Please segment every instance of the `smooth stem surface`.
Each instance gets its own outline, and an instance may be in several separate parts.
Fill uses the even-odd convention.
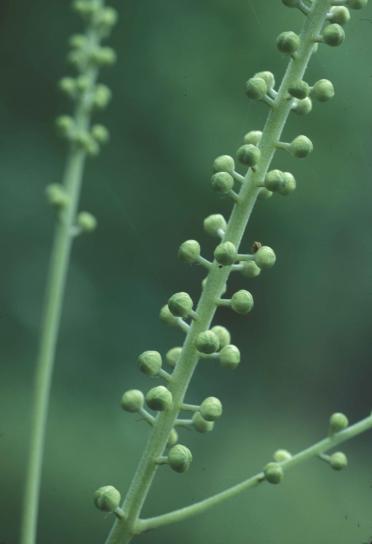
[[[169,434],[174,425],[183,403],[186,392],[200,356],[195,347],[195,341],[199,333],[208,329],[217,309],[217,302],[222,296],[232,267],[220,267],[215,261],[211,267],[197,307],[198,320],[193,321],[187,333],[180,358],[172,375],[172,380],[168,386],[173,396],[173,404],[171,409],[158,415],[141,459],[123,504],[125,519],[117,519],[107,539],[105,544],[128,544],[136,533],[141,532],[141,525],[138,521],[142,507],[147,496],[158,467],[156,460],[162,456],[168,440]],[[259,192],[257,185],[263,181],[276,150],[276,145],[280,138],[291,109],[291,101],[288,101],[288,88],[302,78],[313,52],[315,38],[321,31],[331,4],[331,0],[315,0],[310,13],[305,22],[301,37],[301,44],[294,58],[290,62],[272,109],[267,120],[260,145],[261,157],[255,171],[249,170],[244,180],[239,196],[239,200],[234,206],[223,241],[231,241],[238,249],[240,244]]]

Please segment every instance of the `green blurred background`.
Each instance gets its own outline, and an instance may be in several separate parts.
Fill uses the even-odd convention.
[[[102,543],[112,523],[91,506],[94,488],[109,483],[125,492],[149,432],[145,424],[121,412],[118,402],[125,388],[151,386],[136,370],[136,355],[147,348],[164,352],[181,341],[179,334],[158,322],[158,311],[173,291],[187,290],[197,299],[203,272],[177,262],[176,249],[185,238],[199,238],[208,257],[214,245],[202,232],[202,219],[211,212],[229,212],[230,203],[215,196],[209,189],[210,164],[219,153],[234,154],[246,130],[262,128],[267,111],[263,105],[249,102],[244,95],[244,81],[256,71],[270,68],[280,80],[288,60],[276,52],[275,37],[280,31],[300,28],[303,16],[282,6],[280,0],[140,0],[116,2],[121,18],[112,40],[120,60],[115,68],[102,75],[113,91],[115,101],[101,118],[112,132],[112,142],[100,157],[88,164],[81,206],[98,216],[99,228],[94,235],[77,240],[73,252],[51,401],[38,544],[76,542]],[[192,403],[212,394],[223,399],[225,414],[211,435],[183,432],[181,440],[194,451],[193,468],[185,476],[161,469],[144,513],[154,515],[204,497],[259,470],[278,446],[297,451],[325,435],[329,413],[342,409],[353,421],[368,414],[371,408],[371,359],[372,259],[371,178],[372,6],[354,14],[345,45],[336,49],[321,47],[307,74],[310,83],[325,76],[335,82],[337,97],[327,105],[316,104],[312,116],[291,118],[284,135],[288,140],[302,132],[314,139],[315,153],[303,163],[283,154],[275,159],[275,166],[292,170],[298,179],[298,191],[289,198],[276,197],[258,204],[245,239],[246,249],[256,239],[274,247],[278,256],[277,266],[251,282],[235,275],[229,289],[248,287],[255,296],[256,308],[247,319],[221,311],[217,322],[228,325],[244,357],[239,370],[230,373],[213,365],[200,365],[187,398]],[[69,3],[56,0],[1,0],[0,9],[1,84],[0,89],[0,176],[3,188],[0,202],[1,282],[1,310],[0,543],[16,544],[28,443],[33,374],[43,293],[54,218],[43,196],[45,184],[60,181],[66,150],[54,135],[53,118],[71,108],[56,90],[56,80],[70,72],[65,63],[67,37],[80,29],[79,20],[70,12]],[[140,537],[137,542],[239,544],[360,543],[372,535],[372,434],[344,446],[351,459],[349,469],[339,475],[317,460],[295,469],[281,486],[253,490],[200,517]]]

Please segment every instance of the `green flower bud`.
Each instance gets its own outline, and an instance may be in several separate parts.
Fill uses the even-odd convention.
[[[87,38],[85,35],[81,34],[74,34],[76,35],[72,35],[69,39],[69,46],[75,49],[80,49],[84,48],[87,44]]]
[[[332,23],[336,23],[343,26],[349,22],[351,17],[349,10],[346,7],[342,6],[333,6],[330,11],[328,16],[328,20]]]
[[[368,0],[347,0],[346,3],[351,9],[361,9],[367,6],[368,4]]]
[[[219,357],[221,366],[225,368],[230,368],[235,369],[239,364],[241,359],[240,356],[240,352],[238,348],[234,345],[228,345],[223,347],[219,353]]]
[[[237,152],[237,157],[240,162],[245,165],[252,167],[256,166],[260,158],[261,154],[259,148],[251,144],[245,144],[239,148]]]
[[[98,109],[103,109],[107,106],[111,99],[112,95],[111,91],[106,85],[102,84],[98,84],[94,92],[93,99],[93,106],[97,108]]]
[[[172,326],[176,326],[178,325],[178,321],[176,317],[172,314],[167,304],[161,308],[159,318],[160,316],[161,321],[162,321],[167,324]]]
[[[106,47],[97,47],[91,54],[92,61],[95,62],[99,66],[110,66],[116,62],[116,54],[114,50],[110,47],[104,46]]]
[[[245,277],[250,278],[254,278],[258,276],[261,272],[261,270],[254,261],[243,261],[241,264],[242,268],[241,269],[241,274]]]
[[[289,32],[284,32],[279,35],[277,39],[277,46],[280,51],[287,54],[292,54],[296,52],[300,45],[300,37],[295,33],[291,31],[287,31]]]
[[[335,452],[330,456],[329,461],[331,467],[335,470],[339,471],[347,467],[348,461],[346,455],[342,452]]]
[[[155,351],[149,351],[151,350],[143,352],[138,358],[139,367],[142,372],[147,375],[154,376],[158,374],[162,366],[162,358],[159,352]]]
[[[158,386],[149,390],[146,394],[146,402],[149,407],[150,408],[156,411],[163,411],[167,410],[172,407],[173,398],[171,392],[164,386]]]
[[[182,347],[174,347],[169,350],[166,355],[166,360],[169,366],[173,368],[175,367],[177,363],[182,352]]]
[[[178,435],[177,431],[173,428],[170,432],[168,439],[167,445],[170,447],[174,446],[178,441]]]
[[[278,191],[282,186],[284,182],[284,177],[283,172],[277,169],[270,171],[266,174],[265,183],[266,188],[270,190],[271,191]]]
[[[75,137],[75,143],[81,147],[88,155],[94,156],[98,154],[99,150],[99,146],[98,144],[88,132],[82,130],[82,131],[76,134]]]
[[[309,96],[310,91],[310,87],[307,82],[303,81],[300,80],[289,87],[288,91],[290,95],[298,99],[304,99]]]
[[[98,9],[98,5],[97,7],[93,2],[85,0],[75,0],[72,6],[74,11],[83,16],[86,16],[94,14]]]
[[[106,485],[96,490],[94,494],[94,503],[97,508],[102,511],[107,512],[113,512],[119,507],[121,500],[121,494],[117,489],[110,485]]]
[[[67,59],[70,64],[76,68],[76,69],[81,70],[83,69],[87,62],[87,53],[83,50],[73,50],[67,55]]]
[[[89,89],[91,85],[91,81],[90,78],[84,75],[80,75],[76,80],[76,86],[78,91],[81,92],[85,92]]]
[[[332,82],[326,79],[321,79],[315,83],[311,91],[311,96],[315,99],[321,102],[325,102],[333,98],[335,94],[334,86],[333,86]]]
[[[216,172],[227,172],[231,174],[235,171],[235,163],[234,159],[230,156],[226,155],[223,155],[216,158],[213,164],[213,171]]]
[[[267,200],[272,197],[273,193],[267,189],[265,188],[261,188],[258,194],[258,199],[261,200]]]
[[[192,454],[190,450],[185,445],[177,444],[170,449],[168,455],[168,462],[170,467],[175,471],[179,473],[182,473],[188,470],[192,461]]]
[[[68,204],[69,200],[68,196],[63,186],[59,184],[54,183],[47,186],[46,189],[46,195],[48,200],[51,205],[57,208],[63,208]]]
[[[212,431],[214,427],[214,422],[212,421],[207,421],[203,418],[199,412],[195,412],[192,418],[192,424],[194,428],[197,432],[204,433]]]
[[[261,246],[254,255],[255,261],[258,267],[261,268],[270,268],[275,264],[276,260],[276,256],[272,248],[271,248],[267,246]]]
[[[91,134],[94,139],[97,143],[103,144],[107,143],[109,140],[109,133],[108,129],[104,126],[100,124],[97,124],[93,126],[91,130]]]
[[[168,301],[168,306],[170,311],[174,316],[179,317],[187,317],[192,310],[193,306],[193,302],[190,296],[185,292],[179,292],[172,295]]]
[[[205,218],[203,225],[206,233],[212,236],[219,237],[218,231],[221,230],[226,231],[227,225],[225,218],[220,214],[213,214]]]
[[[201,250],[200,245],[197,241],[193,240],[188,240],[183,242],[179,248],[178,253],[178,257],[183,261],[191,264],[198,260],[200,256]]]
[[[218,263],[222,265],[232,265],[237,259],[237,254],[238,256],[237,250],[235,246],[232,242],[223,242],[217,246],[214,252],[214,256]]]
[[[282,186],[278,189],[278,191],[281,195],[285,196],[293,192],[296,188],[296,181],[294,176],[289,172],[283,172],[283,182]]]
[[[274,89],[275,85],[275,78],[272,72],[268,71],[263,71],[255,74],[254,78],[262,78],[265,82],[268,90]]]
[[[322,37],[325,44],[332,46],[339,46],[344,42],[345,38],[345,32],[341,26],[337,24],[331,24],[327,25],[323,31]]]
[[[114,8],[110,7],[105,7],[98,13],[96,19],[96,23],[100,24],[102,27],[106,27],[107,29],[111,29],[117,22],[118,18],[118,14],[116,10]]]
[[[77,88],[76,83],[76,81],[72,78],[66,77],[64,78],[63,78],[59,81],[58,86],[61,92],[72,98],[75,97]]]
[[[240,290],[233,295],[231,299],[231,308],[237,313],[244,315],[249,313],[253,309],[254,303],[253,297],[250,292],[244,290]]]
[[[230,343],[231,339],[231,337],[230,333],[226,328],[222,326],[217,325],[213,327],[212,327],[211,331],[216,335],[219,341],[219,345],[221,349],[222,348]]]
[[[262,138],[262,131],[249,131],[244,137],[244,143],[247,144],[251,144],[257,146],[260,142]]]
[[[201,353],[208,354],[212,354],[218,351],[219,347],[219,341],[218,337],[215,333],[210,330],[199,333],[197,337],[195,343],[196,349]]]
[[[313,145],[311,140],[307,136],[301,135],[294,139],[290,145],[290,151],[294,157],[299,158],[305,158],[312,153],[313,149]]]
[[[330,417],[329,426],[329,430],[330,434],[334,434],[341,431],[346,428],[348,427],[349,423],[347,416],[342,413],[335,413]]]
[[[77,219],[77,224],[80,228],[82,232],[89,233],[94,231],[97,227],[97,220],[91,213],[83,211],[78,214]]]
[[[260,100],[266,96],[268,90],[267,85],[264,79],[260,77],[253,77],[247,81],[246,86],[246,93],[249,98],[256,100]]]
[[[304,115],[309,114],[312,110],[312,102],[310,98],[304,98],[306,99],[296,101],[296,102],[292,108],[293,112],[299,115]]]
[[[215,397],[208,397],[201,403],[200,408],[200,413],[203,418],[207,421],[215,421],[222,416],[223,409],[221,403],[219,399]]]
[[[223,193],[227,193],[232,190],[234,184],[234,180],[232,176],[227,172],[217,172],[212,176],[211,180],[212,188],[217,192]]]
[[[73,135],[75,128],[75,124],[73,118],[69,116],[65,115],[57,117],[56,122],[56,127],[58,132],[61,136],[69,138]]]
[[[284,449],[279,449],[275,451],[273,456],[275,461],[279,463],[287,461],[291,459],[292,457],[291,453]]]
[[[284,472],[282,468],[279,464],[274,462],[269,462],[264,468],[264,474],[267,481],[272,484],[278,484],[282,481],[284,476]]]
[[[132,389],[125,392],[122,397],[121,401],[121,405],[122,409],[128,412],[136,412],[140,411],[143,407],[144,403],[144,396],[141,390]]]

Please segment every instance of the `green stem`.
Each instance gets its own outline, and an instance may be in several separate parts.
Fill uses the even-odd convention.
[[[141,532],[182,521],[196,515],[200,514],[213,507],[220,504],[229,499],[234,497],[247,490],[265,481],[264,474],[261,472],[219,493],[186,507],[158,516],[139,521],[138,528]],[[285,472],[289,469],[297,465],[321,454],[333,448],[339,444],[349,440],[362,433],[372,428],[372,415],[371,415],[343,431],[322,440],[295,455],[287,461],[280,463]]]
[[[172,376],[172,382],[169,386],[173,396],[173,405],[171,409],[160,414],[157,418],[123,504],[125,519],[116,520],[105,544],[126,544],[140,531],[139,516],[158,468],[156,460],[162,456],[171,430],[182,407],[189,384],[200,357],[195,347],[195,341],[199,333],[209,328],[217,308],[216,301],[222,297],[232,267],[220,267],[215,261],[210,268],[202,294],[196,309],[198,320],[193,322],[187,333],[180,358]],[[267,120],[260,145],[261,157],[254,173],[251,169],[247,174],[239,195],[239,201],[235,203],[223,241],[231,241],[238,249],[257,198],[259,189],[256,185],[264,179],[276,150],[276,145],[280,138],[291,109],[291,104],[287,99],[289,87],[302,78],[313,52],[315,38],[321,31],[331,4],[331,0],[315,0],[310,13],[306,20],[301,36],[301,44],[295,58],[291,60],[276,99]]]

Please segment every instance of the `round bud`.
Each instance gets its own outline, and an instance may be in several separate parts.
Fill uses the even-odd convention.
[[[213,164],[213,171],[216,172],[227,172],[231,174],[235,171],[235,163],[234,159],[230,156],[226,155],[223,155],[216,158]]]
[[[76,79],[76,86],[78,91],[81,92],[86,92],[89,88],[91,85],[91,81],[89,77],[82,75]]]
[[[261,246],[254,255],[255,261],[258,267],[261,268],[270,268],[274,265],[276,261],[276,257],[275,253],[272,248],[271,248],[267,246]]]
[[[298,99],[304,99],[309,95],[310,91],[310,87],[307,82],[300,80],[289,87],[288,91],[290,95]]]
[[[192,454],[190,450],[185,445],[177,444],[170,449],[168,455],[168,462],[170,467],[175,471],[179,473],[182,473],[189,469],[190,465],[192,461]]]
[[[278,191],[281,195],[285,196],[293,192],[296,188],[296,181],[294,176],[289,172],[283,172],[283,183],[281,187],[280,187]]]
[[[332,82],[326,79],[321,79],[315,83],[311,91],[311,96],[315,99],[321,102],[325,102],[331,99],[335,96],[335,91]]]
[[[179,248],[178,253],[178,257],[183,261],[191,264],[198,260],[200,256],[201,251],[200,244],[195,240],[188,240],[183,242]]]
[[[245,261],[241,263],[242,268],[241,269],[241,274],[245,277],[250,278],[254,278],[258,276],[261,272],[261,270],[254,261]]]
[[[348,461],[346,455],[342,452],[335,452],[330,456],[329,461],[331,467],[335,470],[339,471],[347,467]]]
[[[329,424],[329,428],[330,434],[334,434],[341,431],[346,428],[348,427],[349,423],[347,416],[342,413],[334,413],[330,418]]]
[[[192,418],[192,424],[194,428],[197,432],[204,433],[212,431],[214,427],[214,422],[212,421],[208,421],[203,418],[199,412],[195,412]]]
[[[306,99],[295,101],[297,102],[293,105],[292,110],[293,112],[299,115],[305,115],[309,114],[312,110],[312,103],[311,99],[307,97]]]
[[[277,39],[277,46],[280,51],[287,54],[292,54],[296,52],[300,45],[300,38],[297,34],[292,31],[287,31],[289,32],[284,32],[279,35]]]
[[[119,491],[114,487],[110,485],[106,485],[96,490],[94,494],[94,503],[97,508],[102,511],[107,512],[112,512],[116,510],[119,506],[121,501],[121,496]]]
[[[231,337],[230,333],[225,327],[217,325],[217,326],[212,327],[211,331],[218,337],[219,343],[220,348],[222,348],[230,343],[231,339]]]
[[[87,43],[87,38],[85,35],[81,34],[75,34],[70,37],[68,41],[70,47],[77,49],[80,49],[84,47]]]
[[[108,129],[103,125],[99,124],[97,124],[92,127],[91,132],[92,137],[100,144],[104,144],[108,142],[110,137]]]
[[[205,218],[203,225],[206,232],[208,235],[219,237],[219,230],[226,231],[227,225],[225,218],[220,214],[213,214]]]
[[[222,416],[223,409],[221,403],[219,399],[215,397],[208,397],[201,403],[200,408],[200,413],[203,418],[207,421],[215,421]]]
[[[56,126],[58,133],[62,136],[67,137],[71,137],[74,131],[75,125],[74,121],[72,117],[65,115],[63,115],[56,118]]]
[[[104,46],[106,47],[97,47],[91,54],[91,60],[99,66],[110,66],[116,62],[116,54],[114,50],[110,47]]]
[[[234,345],[230,344],[222,348],[219,354],[220,363],[222,367],[226,368],[230,368],[235,369],[239,364],[241,359],[240,356],[240,352],[238,348]]]
[[[63,208],[68,204],[69,200],[68,196],[62,185],[55,183],[56,184],[51,184],[46,187],[46,196],[49,203],[57,208]]]
[[[307,136],[301,135],[294,139],[290,145],[290,151],[294,157],[299,158],[305,158],[312,153],[313,149],[313,145],[311,140]]]
[[[251,293],[245,290],[240,290],[233,295],[231,299],[231,308],[237,313],[243,315],[247,314],[253,309],[254,303],[253,297]]]
[[[284,182],[284,177],[283,172],[277,169],[268,172],[265,179],[265,187],[271,191],[278,191],[282,186]]]
[[[244,137],[244,143],[247,144],[252,144],[256,146],[259,144],[262,138],[262,131],[249,131]]]
[[[236,260],[238,255],[237,250],[235,246],[232,242],[223,242],[217,246],[214,252],[214,256],[217,262],[222,265],[232,265]]]
[[[140,369],[144,374],[152,376],[156,376],[159,372],[162,366],[162,358],[159,352],[155,351],[150,351],[150,350],[142,353],[138,358],[138,364]]]
[[[97,19],[97,23],[108,29],[109,29],[114,26],[117,22],[118,18],[118,14],[116,10],[111,7],[107,7],[102,9],[98,15]]]
[[[258,195],[258,199],[261,200],[267,200],[272,197],[273,193],[267,189],[265,188],[261,188],[259,191]]]
[[[77,219],[77,225],[80,227],[81,231],[88,233],[93,232],[97,227],[97,221],[96,219],[91,213],[82,211],[78,214]]]
[[[121,405],[122,409],[128,412],[136,412],[140,411],[143,407],[144,403],[144,396],[141,390],[132,389],[125,392],[122,397],[121,401]]]
[[[223,193],[227,193],[232,190],[234,184],[234,180],[232,176],[227,172],[217,172],[212,176],[211,180],[212,188],[217,192]]]
[[[93,106],[97,108],[98,109],[103,109],[107,106],[111,99],[112,94],[110,90],[106,85],[102,84],[98,84],[94,92],[92,100],[93,100]]]
[[[324,43],[331,46],[338,46],[342,44],[345,39],[345,32],[341,26],[337,24],[331,24],[326,26],[324,30],[322,35]]]
[[[178,321],[176,317],[172,314],[167,304],[161,308],[159,316],[161,320],[162,321],[167,324],[172,326],[176,326],[178,325]]]
[[[267,93],[268,88],[266,83],[264,79],[260,77],[253,77],[248,80],[246,84],[246,93],[248,97],[255,100],[259,100],[265,97]]]
[[[367,6],[368,4],[368,0],[347,0],[346,4],[352,9],[361,9]]]
[[[254,77],[262,78],[265,82],[268,90],[274,89],[275,85],[275,78],[272,72],[268,71],[263,71],[261,72],[256,73]]]
[[[252,167],[256,166],[260,158],[261,154],[259,148],[254,145],[250,144],[245,144],[239,148],[237,152],[237,157],[240,162],[245,165]]]
[[[76,83],[76,82],[73,78],[65,77],[59,81],[58,86],[61,92],[65,93],[68,96],[73,98],[75,96],[77,88]]]
[[[171,447],[178,443],[178,435],[177,431],[173,428],[170,432],[167,443],[168,446]]]
[[[149,390],[146,394],[146,402],[149,407],[150,408],[156,411],[162,411],[167,410],[171,408],[173,399],[170,391],[164,386],[158,386]]]
[[[282,468],[278,463],[272,462],[267,464],[264,468],[264,474],[267,481],[272,484],[278,484],[282,481],[284,476],[284,472]]]
[[[168,306],[170,311],[174,316],[179,317],[187,317],[192,310],[193,306],[193,302],[190,296],[185,292],[179,292],[172,295],[168,301]]]
[[[282,0],[282,3],[286,6],[292,8],[294,8],[298,6],[299,2],[299,0]]]
[[[279,449],[275,451],[273,456],[275,461],[279,463],[287,461],[291,459],[292,457],[291,453],[284,449]]]
[[[210,330],[199,333],[196,339],[195,344],[198,351],[205,354],[212,354],[218,351],[219,347],[219,341],[218,337],[215,333]]]
[[[182,352],[182,347],[174,347],[169,350],[166,354],[166,360],[169,366],[173,368],[175,367],[177,363]]]
[[[328,16],[328,20],[332,23],[336,23],[343,26],[349,22],[351,17],[349,10],[346,7],[342,6],[333,6],[330,11]]]

